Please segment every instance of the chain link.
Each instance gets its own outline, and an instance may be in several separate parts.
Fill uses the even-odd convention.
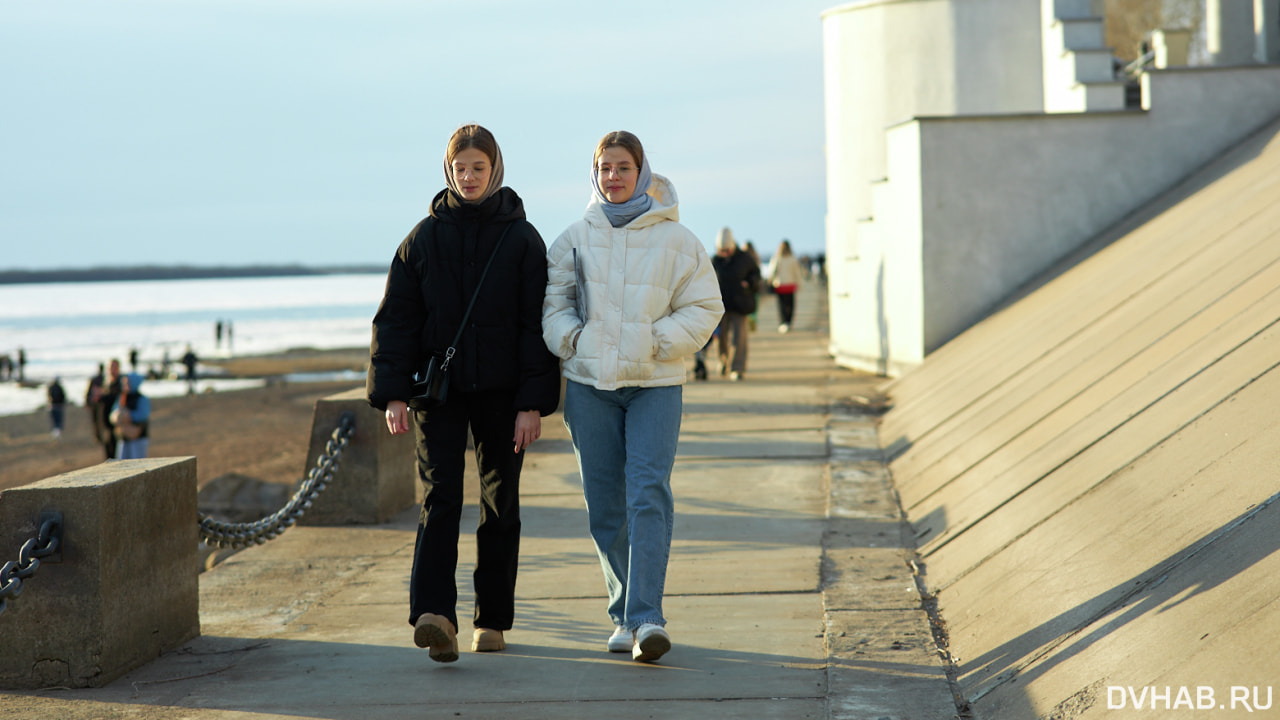
[[[340,418],[338,427],[332,432],[323,452],[318,457],[316,463],[293,496],[284,506],[271,515],[252,522],[242,523],[231,523],[216,520],[201,513],[199,517],[199,529],[201,541],[212,547],[240,549],[255,544],[260,545],[277,537],[294,524],[311,506],[313,501],[332,479],[341,457],[355,431],[355,414],[347,410]]]
[[[8,561],[0,569],[0,615],[6,610],[8,599],[17,597],[21,592],[24,580],[34,576],[41,563],[39,559],[54,554],[60,547],[60,537],[61,521],[54,519],[47,519],[41,525],[36,537],[28,539],[20,548],[18,562]]]

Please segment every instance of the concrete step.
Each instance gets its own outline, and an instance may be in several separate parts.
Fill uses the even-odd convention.
[[[1061,26],[1063,48],[1070,50],[1083,50],[1105,48],[1104,31],[1104,20],[1100,17],[1077,17],[1075,18],[1059,18],[1057,23]]]

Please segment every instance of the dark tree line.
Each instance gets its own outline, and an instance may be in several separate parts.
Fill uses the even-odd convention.
[[[298,276],[349,273],[385,273],[385,266],[332,266],[314,268],[297,265],[269,266],[239,266],[205,267],[180,265],[176,266],[160,266],[148,265],[131,267],[99,267],[84,269],[20,270],[0,270],[0,284],[48,283],[57,282],[87,282],[155,280]]]

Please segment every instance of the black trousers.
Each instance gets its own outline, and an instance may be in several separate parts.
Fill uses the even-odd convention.
[[[114,426],[108,424],[104,431],[104,438],[102,442],[106,455],[106,460],[111,460],[116,458],[118,444]]]
[[[474,573],[475,605],[474,626],[506,631],[512,627],[521,524],[519,512],[519,479],[524,453],[513,453],[515,416],[513,392],[460,393],[454,390],[444,406],[429,411],[413,413],[417,445],[417,468],[425,493],[416,543],[410,587],[410,625],[427,612],[447,617],[458,629],[456,573],[461,515],[464,503],[463,479],[469,426],[473,437],[480,478],[479,523],[477,530],[477,565]]]
[[[795,304],[795,297],[794,293],[780,293],[776,295],[779,313],[782,324],[790,325],[793,319]]]

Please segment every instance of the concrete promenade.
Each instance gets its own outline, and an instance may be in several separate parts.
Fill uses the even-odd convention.
[[[178,718],[193,720],[305,718],[378,720],[404,718],[831,718],[948,720],[956,711],[907,559],[900,511],[882,462],[873,415],[859,413],[849,397],[872,394],[881,380],[836,367],[827,354],[825,287],[803,287],[794,332],[778,335],[772,298],[764,298],[744,382],[719,379],[686,385],[679,455],[673,479],[677,515],[665,606],[674,647],[657,665],[640,664],[603,648],[610,631],[599,565],[590,541],[574,456],[560,414],[544,420],[543,436],[526,457],[522,486],[523,534],[516,621],[504,653],[469,652],[477,493],[472,466],[458,570],[461,660],[437,664],[413,644],[407,617],[407,586],[418,510],[412,507],[382,526],[293,528],[274,541],[238,553],[200,577],[200,637],[102,688],[1,693],[0,717],[25,719]]]

